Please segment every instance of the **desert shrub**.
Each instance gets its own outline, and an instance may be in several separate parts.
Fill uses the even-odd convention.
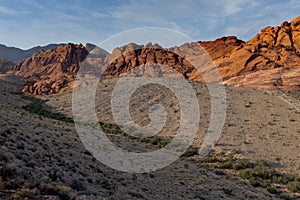
[[[254,167],[253,166],[253,164],[247,160],[245,159],[240,159],[236,161],[233,166],[233,169],[238,170],[250,168]]]
[[[61,199],[68,200],[75,200],[76,196],[74,192],[72,189],[63,185],[55,184],[49,184],[45,185],[41,185],[39,188],[42,194],[57,196],[61,198]]]
[[[268,190],[267,191],[271,194],[278,194],[281,192],[276,189],[277,188],[270,187],[266,189]]]
[[[80,191],[81,190],[85,190],[86,188],[84,184],[83,180],[78,179],[74,179],[71,184],[70,186],[75,190]]]
[[[53,181],[53,182],[57,180],[58,176],[57,178],[57,171],[55,170],[51,171],[50,172],[49,170],[48,175],[51,181]]]
[[[260,186],[264,188],[272,187],[271,186],[271,181],[269,180],[261,180],[257,179],[260,181]]]
[[[249,179],[253,178],[253,173],[251,169],[244,169],[240,171],[240,177],[244,179]]]
[[[249,179],[249,183],[253,186],[255,187],[259,187],[260,186],[260,182],[255,178],[253,177]]]
[[[284,176],[277,175],[273,177],[272,180],[274,183],[279,184],[285,184],[288,182],[282,177]]]
[[[218,167],[221,169],[233,169],[234,165],[234,164],[233,160],[230,160],[226,161],[222,163],[220,163]]]
[[[44,117],[53,119],[57,120],[62,121],[73,123],[73,119],[68,117],[65,115],[61,113],[53,112],[48,109],[45,108],[45,102],[47,101],[39,99],[32,96],[22,95],[22,99],[23,98],[32,102],[31,103],[25,106],[22,106],[23,109],[29,112],[34,113],[39,115],[39,118]]]
[[[255,167],[256,176],[266,180],[267,179],[273,178],[271,177],[277,174],[276,173],[274,170],[273,170],[266,168]]]
[[[10,129],[6,129],[6,130],[0,132],[0,136],[4,137],[5,138],[9,136],[7,135],[10,135],[12,133]]]
[[[196,155],[198,155],[198,149],[196,147],[190,146],[182,155],[181,157],[190,157]]]
[[[286,193],[282,193],[282,195],[281,193],[279,197],[282,199],[287,200],[295,200],[296,198],[297,197],[290,196],[290,195]]]
[[[0,166],[0,176],[2,179],[2,180],[6,181],[8,178],[13,176],[16,172],[16,168],[14,166],[6,164],[7,165]]]
[[[233,191],[233,190],[227,188],[223,188],[224,193],[228,195],[232,195]]]
[[[204,157],[199,160],[201,163],[217,163],[223,161],[219,159],[215,156],[210,156],[208,157]]]
[[[298,175],[292,174],[278,174],[274,176],[273,177],[273,182],[279,184],[286,184],[292,181],[300,182],[300,179]]]
[[[260,160],[256,161],[255,165],[256,163],[256,166],[265,167],[270,167],[270,162],[266,160]]]
[[[300,182],[292,181],[293,182],[289,182],[287,185],[288,189],[293,192],[300,192]]]
[[[114,124],[99,122],[99,124],[104,131],[108,133],[115,134],[120,134],[124,136],[126,138],[139,141],[139,142],[148,143],[153,145],[159,148],[163,148],[165,146],[171,141],[170,138],[157,136],[156,135],[151,137],[141,137],[144,135],[141,133],[134,133],[132,132],[134,131],[129,128],[126,129],[126,131],[122,131],[118,125]],[[130,133],[132,134],[127,134]],[[136,136],[133,136],[134,135]]]

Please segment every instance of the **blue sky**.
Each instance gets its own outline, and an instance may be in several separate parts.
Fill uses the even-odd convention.
[[[150,27],[157,27],[173,29],[181,32],[191,37],[196,40],[210,40],[227,35],[235,35],[244,40],[249,40],[263,28],[268,25],[278,25],[283,21],[288,21],[300,15],[300,0],[287,0],[283,1],[279,0],[205,0],[185,0],[179,1],[173,0],[117,0],[113,1],[99,0],[49,0],[45,1],[33,0],[0,0],[0,43],[10,46],[14,46],[26,49],[38,45],[44,45],[50,43],[70,42],[81,43],[91,42],[98,45],[102,40],[120,32],[135,28]]]

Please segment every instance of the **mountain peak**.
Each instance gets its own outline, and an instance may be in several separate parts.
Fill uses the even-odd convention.
[[[93,44],[86,44],[86,46],[69,43],[58,47],[52,50],[40,51],[33,56],[19,63],[14,69],[16,74],[28,79],[23,91],[38,94],[43,94],[56,93],[63,89],[71,86],[81,63],[89,53],[97,56],[101,55],[102,61],[107,62],[108,66],[103,74],[107,76],[123,76],[129,71],[137,67],[141,68],[133,72],[138,76],[144,75],[149,76],[161,76],[172,77],[173,75],[168,68],[151,70],[147,68],[148,64],[158,64],[171,67],[179,72],[187,79],[197,81],[202,81],[198,71],[185,59],[193,58],[194,54],[200,44],[211,57],[220,73],[223,80],[217,79],[212,79],[209,81],[222,81],[228,85],[261,88],[279,88],[289,90],[300,90],[300,16],[289,22],[282,22],[280,26],[268,26],[262,29],[260,33],[247,42],[241,40],[234,36],[229,36],[220,38],[213,41],[187,43],[180,46],[164,49],[157,44],[149,43],[145,45],[140,45],[133,43],[115,48],[111,54]],[[203,69],[203,73],[209,73],[210,69]],[[183,58],[178,55],[188,55],[187,58]]]

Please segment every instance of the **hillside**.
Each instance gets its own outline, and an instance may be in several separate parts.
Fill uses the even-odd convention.
[[[15,63],[13,63],[13,62],[6,59],[0,59],[0,73],[7,73],[7,72],[12,70],[15,65]]]
[[[270,180],[275,177],[293,177],[291,173],[298,173],[298,164],[294,162],[298,156],[297,145],[300,139],[297,134],[299,117],[295,109],[274,96],[263,91],[235,88],[226,88],[229,100],[228,118],[224,129],[223,136],[218,143],[215,153],[204,159],[198,159],[192,151],[165,168],[151,173],[136,174],[124,173],[112,169],[100,163],[88,152],[82,144],[71,119],[71,91],[45,96],[44,98],[22,95],[18,93],[22,85],[22,80],[16,77],[1,75],[0,80],[0,103],[1,107],[0,148],[1,153],[0,168],[0,195],[1,199],[114,199],[265,199],[281,199],[297,197],[297,193],[290,192],[293,188],[287,189],[288,183],[275,184]],[[159,148],[158,143],[151,141],[138,141],[120,134],[114,125],[110,123],[111,115],[106,112],[110,101],[108,101],[116,80],[112,79],[106,79],[99,85],[97,106],[101,109],[98,114],[99,119],[104,125],[107,135],[115,144],[124,149],[137,152],[142,152]],[[159,88],[147,86],[144,91],[151,95],[146,104],[139,105],[143,100],[138,93],[133,97],[133,112],[143,109],[157,98],[156,93],[162,95]],[[197,96],[204,111],[204,115],[209,114],[207,94],[204,84],[197,82],[190,82],[197,92]],[[169,110],[173,112],[177,109],[178,104],[168,95],[160,97]],[[254,174],[250,181],[242,174],[255,167],[261,173],[271,173],[270,178]],[[147,119],[143,112],[135,116],[139,123]],[[259,126],[270,123],[268,127],[273,130],[267,133]],[[257,158],[270,158],[270,165],[266,160],[257,162]],[[275,168],[288,174],[278,174],[272,171]],[[200,126],[205,127],[208,123],[204,117]],[[177,115],[170,115],[173,126]],[[265,110],[265,112],[257,116],[257,110]],[[263,121],[257,119],[264,116],[270,116]],[[284,145],[293,140],[289,146]],[[251,106],[245,106],[251,101]],[[202,127],[198,133],[202,134]],[[271,104],[270,98],[274,98]]]

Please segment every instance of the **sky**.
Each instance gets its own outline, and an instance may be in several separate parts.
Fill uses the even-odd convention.
[[[278,25],[283,21],[290,21],[294,18],[300,15],[300,0],[201,0],[110,0],[49,0],[45,1],[33,0],[0,0],[0,43],[8,46],[12,46],[27,49],[34,46],[52,43],[62,43],[71,42],[84,44],[88,42],[93,43],[97,45],[108,38],[123,31],[127,31],[133,29],[147,27],[155,27],[171,29],[182,33],[198,41],[212,40],[224,36],[234,35],[243,40],[248,40],[255,36],[264,27],[269,25],[273,26]]]

